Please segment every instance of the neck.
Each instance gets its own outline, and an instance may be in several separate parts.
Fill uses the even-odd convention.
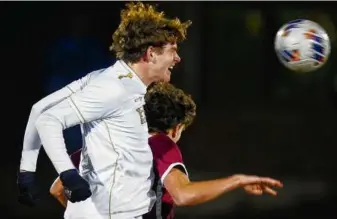
[[[127,63],[127,64],[136,74],[146,86],[149,86],[155,80],[151,79],[151,78],[148,72],[149,72],[148,67],[143,62],[139,62],[137,63]]]
[[[150,135],[153,136],[160,134],[163,134],[170,138],[172,141],[175,141],[173,137],[172,138],[172,133],[169,131],[167,134],[163,133],[153,132],[149,132]]]

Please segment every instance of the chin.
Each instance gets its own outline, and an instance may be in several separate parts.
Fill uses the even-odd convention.
[[[170,77],[166,77],[162,80],[165,82],[170,82],[171,77],[170,79]]]
[[[167,73],[169,72],[165,73],[163,81],[164,80],[166,82],[170,82],[171,77],[171,73]]]

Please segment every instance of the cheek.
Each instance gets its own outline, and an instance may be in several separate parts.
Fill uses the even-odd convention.
[[[167,54],[164,54],[157,57],[157,64],[156,68],[159,70],[165,70],[171,65],[173,61],[173,57],[171,55]]]
[[[171,54],[166,54],[163,58],[162,60],[165,65],[171,65],[174,59],[174,56]]]

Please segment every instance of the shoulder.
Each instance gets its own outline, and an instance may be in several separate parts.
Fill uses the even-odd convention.
[[[167,135],[163,134],[157,134],[149,137],[149,145],[154,148],[164,147],[167,148],[171,148],[176,146],[176,145]]]
[[[105,115],[105,116],[116,113],[116,111],[121,109],[121,104],[124,100],[127,93],[126,92],[123,85],[114,77],[113,72],[109,71],[107,68],[93,79],[82,89],[77,92],[72,94],[69,98],[71,105],[75,105],[76,110],[82,111],[82,113],[86,112],[91,115],[95,115],[95,117],[99,114]]]
[[[187,173],[187,171],[184,165],[182,155],[179,148],[170,138],[165,135],[156,135],[151,137],[149,140],[149,144],[151,148],[153,154],[153,158],[156,172],[159,176],[160,177],[162,182],[168,174],[172,169],[172,168],[176,168],[180,169],[184,172]]]
[[[153,153],[153,156],[157,158],[164,158],[168,156],[176,156],[180,158],[181,158],[181,153],[179,148],[176,144],[176,143],[172,141],[169,137],[163,134],[159,134],[157,135],[151,136],[149,139],[149,144]]]
[[[98,75],[94,75],[93,79],[84,90],[85,91],[86,90],[90,93],[95,93],[99,95],[103,98],[121,99],[126,93],[126,90],[124,86],[121,82],[116,76],[115,72],[113,68],[107,68],[109,69],[105,69],[103,72],[95,73]]]
[[[95,70],[87,74],[86,77],[89,79],[87,80],[92,80],[99,76],[99,75],[107,69],[109,68],[104,68],[102,69]]]

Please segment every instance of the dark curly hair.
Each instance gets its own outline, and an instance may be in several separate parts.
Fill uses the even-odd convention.
[[[125,9],[121,11],[121,22],[118,28],[112,36],[113,42],[109,50],[115,51],[117,58],[132,63],[139,61],[146,51],[149,46],[152,46],[160,48],[167,43],[179,43],[186,39],[187,33],[187,28],[191,25],[192,21],[187,21],[183,23],[177,18],[173,19],[166,18],[164,12],[160,12],[156,11],[155,7],[148,4],[144,4],[140,2],[135,3],[127,3]]]
[[[145,104],[144,108],[146,117],[148,124],[149,132],[167,133],[169,129],[175,128],[178,124],[184,124],[186,128],[192,123],[196,114],[196,105],[191,96],[187,94],[182,90],[175,87],[171,84],[166,82],[155,82],[150,85],[145,96]]]

